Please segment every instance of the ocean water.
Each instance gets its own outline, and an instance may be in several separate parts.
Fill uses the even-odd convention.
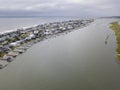
[[[78,30],[76,30],[67,34],[58,36],[57,37],[48,39],[44,41],[38,43],[34,45],[23,54],[18,56],[13,62],[9,63],[9,65],[0,71],[0,90],[120,90],[120,66],[119,62],[116,58],[116,45],[117,47],[116,40],[114,34],[114,33],[109,27],[111,22],[116,21],[118,21],[118,19],[98,19],[92,23],[88,26]],[[41,23],[46,22],[44,23],[58,20],[58,21],[63,19],[40,19],[41,20],[40,22],[37,18],[35,21],[30,19],[26,18],[28,19],[23,19],[23,21],[26,21],[26,24],[31,20],[32,24],[36,24],[36,22]],[[108,42],[106,45],[105,40],[105,39],[108,34],[109,36]],[[20,18],[19,21],[21,21],[22,22]],[[13,19],[16,20],[18,19]],[[35,23],[32,22],[34,21]]]
[[[74,19],[78,19],[78,17],[11,17],[13,18],[9,17],[5,18],[4,16],[4,18],[0,18],[0,32],[3,32],[15,30],[26,27],[31,27],[35,25],[43,24],[51,22],[61,21]]]

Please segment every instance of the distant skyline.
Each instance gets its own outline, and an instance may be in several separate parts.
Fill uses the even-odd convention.
[[[0,16],[71,16],[88,17],[94,17],[111,16],[120,16],[120,12],[119,11],[120,7],[119,2],[120,4],[120,0],[89,0],[0,0]]]

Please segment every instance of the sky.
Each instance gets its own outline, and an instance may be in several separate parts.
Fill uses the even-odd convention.
[[[90,16],[94,17],[99,16],[97,17],[106,16],[120,16],[120,12],[119,12],[120,7],[119,2],[120,4],[120,0],[0,0],[0,16],[79,16],[83,17],[83,16],[87,17]]]

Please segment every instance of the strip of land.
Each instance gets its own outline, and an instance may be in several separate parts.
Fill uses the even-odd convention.
[[[117,22],[112,22],[110,27],[115,33],[117,45],[116,52],[117,52],[117,56],[116,54],[118,60],[120,60],[120,24]]]
[[[20,54],[23,53],[34,44],[48,38],[64,33],[67,33],[80,28],[85,27],[90,24],[90,23],[94,21],[95,20],[91,19],[89,20],[72,20],[60,22],[47,23],[45,24],[39,25],[32,27],[24,29],[19,29],[15,31],[8,32],[1,34],[0,35],[0,68],[2,68],[6,66],[7,66],[8,63],[6,62],[10,62],[13,61],[15,57],[16,57]]]

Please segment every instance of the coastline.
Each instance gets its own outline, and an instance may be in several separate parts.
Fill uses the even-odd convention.
[[[116,56],[117,60],[119,60],[120,62],[120,22],[111,22],[113,23],[109,23],[111,24],[110,28],[112,29],[115,34],[117,46],[116,51]]]
[[[5,67],[8,63],[7,64],[6,61],[8,62],[10,62],[14,60],[18,55],[23,53],[33,45],[38,42],[42,41],[46,39],[58,36],[62,34],[66,34],[75,30],[86,27],[87,26],[91,23],[94,22],[94,19],[88,19],[90,20],[86,19],[88,20],[72,20],[59,22],[47,23],[39,25],[34,25],[30,27],[24,27],[21,29],[19,29],[11,31],[4,32],[3,34],[0,34],[0,43],[1,41],[0,48],[0,61],[1,61],[5,61],[5,63],[4,62],[0,63],[0,67],[1,69]]]

